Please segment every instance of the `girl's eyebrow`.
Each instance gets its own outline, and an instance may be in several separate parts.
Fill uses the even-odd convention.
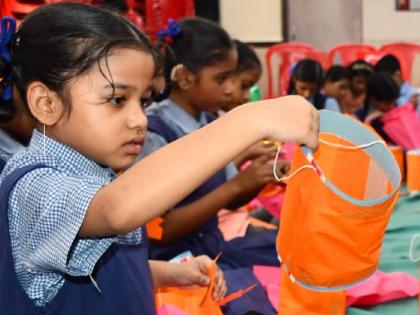
[[[120,83],[115,83],[113,84],[108,84],[103,87],[105,89],[121,89],[137,91],[138,90],[136,86]],[[145,89],[145,93],[152,91],[153,91],[153,84],[149,84],[146,90]]]
[[[118,89],[133,90],[137,90],[137,86],[136,88],[135,86],[121,83],[115,83],[113,84],[108,84],[103,87],[105,89]]]

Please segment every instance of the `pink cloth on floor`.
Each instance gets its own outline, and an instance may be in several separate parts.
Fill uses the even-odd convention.
[[[265,266],[253,265],[253,271],[256,277],[264,288],[271,303],[277,311],[279,306],[280,300],[280,276],[281,268],[272,266]]]
[[[358,285],[346,290],[347,306],[371,306],[382,303],[403,298],[414,297],[419,294],[419,282],[415,277],[403,272],[397,272],[385,273],[377,270],[370,278]],[[264,266],[254,266],[253,271],[255,275],[265,289],[272,305],[277,311],[279,306],[280,296],[280,267]]]
[[[403,272],[397,272],[385,273],[378,270],[372,277],[360,284],[352,288],[346,290],[347,301],[347,305],[368,306],[375,305],[381,303],[398,299],[417,296],[419,292],[419,282],[415,277]]]
[[[218,226],[225,240],[228,241],[238,237],[242,237],[245,236],[246,231],[249,224],[250,224],[249,213],[245,208],[241,208],[235,211],[231,211],[223,209],[218,212]]]

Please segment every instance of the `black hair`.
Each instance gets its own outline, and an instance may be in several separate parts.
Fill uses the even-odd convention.
[[[26,95],[26,89],[31,82],[39,81],[58,94],[66,105],[71,106],[68,86],[70,80],[88,71],[95,65],[99,66],[102,59],[107,58],[112,51],[117,48],[131,48],[138,49],[151,54],[155,61],[157,54],[146,36],[122,17],[110,11],[76,3],[55,3],[39,7],[26,17],[11,44],[12,61],[10,68],[12,72],[14,82],[27,108]],[[113,85],[112,76],[107,69],[103,69],[99,70],[109,82]]]
[[[340,81],[346,79],[350,80],[350,74],[348,70],[344,67],[340,65],[333,65],[327,70],[325,74],[324,83],[327,82],[335,82]]]
[[[369,78],[374,72],[374,70],[371,64],[363,60],[356,60],[348,66],[348,68],[351,78],[352,78],[356,76],[363,76],[367,78]]]
[[[102,0],[101,6],[102,8],[110,10],[116,12],[120,14],[125,14],[127,11],[128,13],[129,8],[127,4],[126,0]]]
[[[383,73],[375,73],[368,79],[367,84],[367,100],[374,98],[379,101],[394,101],[398,98],[400,93],[397,85],[390,74],[381,72]]]
[[[390,54],[383,56],[378,62],[375,67],[375,71],[378,72],[385,72],[390,74],[394,74],[396,72],[401,70],[401,66],[399,60],[393,55]]]
[[[258,57],[252,48],[240,41],[235,39],[233,41],[235,45],[238,56],[237,66],[235,71],[236,73],[240,73],[246,71],[256,68],[261,69],[261,63]]]
[[[170,36],[170,38],[164,38],[159,41],[158,45],[164,56],[163,67],[163,71],[165,78],[165,87],[161,94],[156,97],[156,101],[160,101],[166,99],[170,94],[172,90],[171,72],[173,67],[181,63],[193,73],[197,73],[204,68],[215,65],[219,62],[227,59],[231,50],[235,48],[232,40],[225,30],[215,23],[206,19],[194,17],[195,18],[185,18],[176,23],[176,27],[179,28],[179,32]]]
[[[295,87],[295,81],[302,81],[307,82],[316,83],[318,87],[321,87],[322,81],[323,81],[324,73],[323,69],[321,65],[318,61],[311,59],[303,59],[298,62],[293,69],[290,81],[289,83],[288,94],[296,94]]]

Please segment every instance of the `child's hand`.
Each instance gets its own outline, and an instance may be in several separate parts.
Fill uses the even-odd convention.
[[[234,162],[238,169],[240,168],[242,164],[246,162],[246,161],[253,160],[263,155],[267,155],[272,157],[273,158],[274,158],[277,152],[277,147],[275,143],[270,141],[258,141],[258,142],[250,147],[236,158],[235,158]]]
[[[226,207],[230,209],[235,209],[245,204],[254,198],[266,184],[276,182],[273,173],[273,159],[271,155],[263,155],[253,161],[251,165],[245,169],[239,172],[236,176],[226,183],[235,192],[236,198]],[[278,176],[281,177],[287,174],[290,166],[289,161],[279,160],[276,165],[276,171]]]
[[[274,180],[273,173],[273,166],[272,162],[273,157],[270,155],[262,155],[255,159],[248,167],[241,171],[231,180],[236,186],[238,190],[242,193],[253,192],[262,188],[266,184]]]
[[[306,145],[310,148],[314,150],[318,147],[319,143],[318,135],[319,127],[319,115],[314,106],[301,96],[293,95],[253,103],[233,109],[247,112],[246,122],[251,121],[255,123],[254,127],[256,131],[262,132],[262,139],[269,139],[282,142],[295,142]]]
[[[280,178],[288,175],[290,170],[290,162],[286,160],[278,160],[276,164],[276,173],[279,178],[280,176]]]
[[[168,270],[169,278],[169,285],[182,287],[201,286],[206,286],[210,284],[210,279],[207,273],[209,266],[214,262],[207,256],[202,255],[191,259],[190,261],[183,263],[171,263],[167,265],[172,270]],[[216,265],[215,282],[213,297],[216,301],[220,301],[227,293],[227,289],[223,273]]]

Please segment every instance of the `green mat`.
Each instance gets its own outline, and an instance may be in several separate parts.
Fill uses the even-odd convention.
[[[415,233],[420,233],[420,196],[415,196],[411,197],[407,196],[399,199],[395,208],[387,229],[384,240],[379,267],[380,270],[386,272],[401,271],[406,272],[418,278],[420,272],[418,263],[411,262],[408,256],[409,247],[412,238]],[[419,315],[417,298],[404,299],[382,304],[369,308],[356,308],[352,307],[347,310],[347,315],[371,315],[375,314],[382,315]],[[416,246],[415,251],[415,257],[420,257],[420,246]]]

